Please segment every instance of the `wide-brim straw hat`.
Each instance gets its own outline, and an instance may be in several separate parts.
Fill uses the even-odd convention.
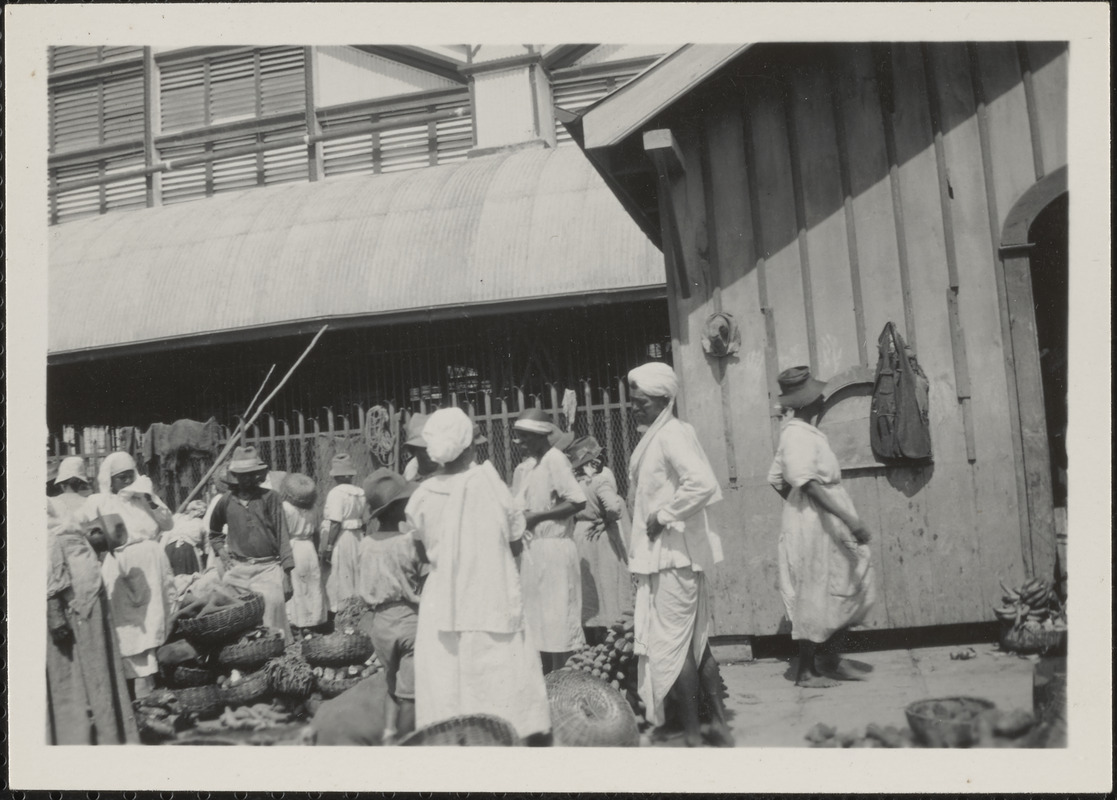
[[[259,458],[255,446],[236,447],[228,466],[228,474],[233,475],[254,473],[267,470],[268,466]]]
[[[417,484],[407,481],[399,474],[387,468],[379,468],[366,479],[362,485],[371,516],[377,517],[393,503],[409,498],[415,490]]]
[[[299,473],[288,473],[282,482],[281,493],[284,498],[299,508],[308,509],[313,507],[317,500],[317,490],[315,482],[309,476]]]
[[[777,380],[781,391],[778,399],[780,404],[786,408],[802,408],[809,405],[823,396],[826,388],[826,383],[816,379],[812,376],[808,366],[798,366],[787,369],[780,373]]]
[[[357,473],[357,469],[353,463],[352,458],[349,453],[342,453],[334,456],[331,462],[331,466],[329,474],[332,477],[354,477]]]
[[[571,462],[571,466],[576,469],[588,463],[599,456],[603,449],[594,436],[583,436],[574,440],[567,450],[567,454]]]

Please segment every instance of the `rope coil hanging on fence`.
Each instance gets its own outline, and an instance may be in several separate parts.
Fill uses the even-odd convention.
[[[395,435],[392,429],[392,415],[382,406],[378,405],[371,408],[366,415],[366,421],[364,433],[365,442],[371,454],[373,454],[381,464],[389,465],[393,463],[392,458],[395,446]]]

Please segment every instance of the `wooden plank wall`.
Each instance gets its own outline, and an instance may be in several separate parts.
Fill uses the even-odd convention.
[[[1066,46],[1059,44],[914,44],[805,47],[765,63],[763,50],[731,76],[710,83],[701,114],[673,127],[687,162],[685,181],[674,188],[685,259],[692,272],[692,296],[683,302],[672,289],[686,417],[696,428],[724,485],[737,478],[711,516],[725,544],[726,562],[714,577],[716,630],[721,634],[770,634],[781,629],[783,610],[776,587],[780,501],[765,480],[775,443],[770,412],[776,372],[809,362],[823,379],[856,365],[874,367],[877,337],[886,321],[894,321],[915,349],[931,383],[934,466],[854,470],[843,479],[876,537],[873,546],[882,598],[868,622],[871,627],[903,627],[989,620],[999,578],[1019,582],[1029,566],[1026,505],[1017,477],[1021,446],[1015,414],[1012,357],[1001,320],[1006,292],[994,241],[1011,206],[1039,176],[1066,163]],[[741,353],[720,363],[703,355],[698,337],[706,315],[722,309],[736,316],[742,331]]]

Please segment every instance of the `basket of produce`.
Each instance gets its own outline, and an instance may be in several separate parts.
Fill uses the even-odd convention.
[[[364,663],[374,652],[373,644],[367,636],[352,629],[347,629],[326,635],[312,636],[302,642],[302,653],[307,662],[313,666],[332,667],[340,667]]]
[[[1002,584],[1002,605],[993,610],[1001,625],[1000,642],[1002,649],[1023,654],[1040,653],[1051,653],[1062,650],[1066,646],[1067,630],[1066,608],[1057,595],[1051,583],[1042,579],[1034,578],[1017,588],[1011,589]]]
[[[979,720],[982,715],[993,710],[996,704],[984,699],[965,697],[952,697],[919,701],[908,706],[905,711],[908,722],[916,740],[923,746],[941,748],[964,748],[973,746],[980,739]]]
[[[417,730],[410,734],[399,742],[399,746],[499,746],[508,747],[517,745],[519,738],[511,724],[498,717],[490,715],[469,715],[452,718]]]
[[[291,722],[291,715],[271,705],[264,703],[257,703],[253,705],[243,705],[236,708],[226,707],[217,721],[222,729],[258,731],[285,725]]]
[[[268,677],[264,670],[245,675],[234,669],[228,678],[219,678],[221,700],[223,705],[232,706],[248,705],[269,695],[270,689]]]
[[[179,630],[189,639],[198,644],[212,646],[224,644],[237,639],[242,632],[257,627],[263,619],[264,603],[262,595],[251,592],[251,596],[220,605],[215,605],[215,600],[211,599],[193,616],[188,615],[191,606],[184,607],[176,621]]]
[[[171,668],[171,680],[175,687],[182,688],[204,686],[214,684],[218,675],[212,670],[196,664],[181,664]]]
[[[329,667],[314,667],[313,672],[318,689],[325,698],[332,698],[351,688],[364,679],[372,676],[380,672],[382,668],[376,657],[372,655],[364,665],[351,665],[337,668]]]
[[[546,683],[555,746],[606,747],[635,747],[639,745],[639,731],[636,717],[626,697],[617,689],[590,675],[571,669],[563,669],[547,674]]]
[[[223,706],[223,700],[222,693],[218,686],[212,684],[185,688],[174,691],[179,708],[185,712],[190,712],[199,717],[216,716],[221,710]]]
[[[281,633],[265,627],[257,627],[241,636],[239,640],[221,648],[217,655],[218,664],[229,669],[254,670],[264,665],[268,660],[283,655],[285,648],[285,642]]]
[[[362,617],[370,610],[370,606],[359,596],[354,596],[343,601],[335,616],[334,623],[334,631],[342,631],[350,629],[356,629]]]
[[[271,690],[279,696],[301,700],[309,697],[316,687],[316,677],[312,669],[302,656],[297,646],[292,646],[280,657],[269,660],[263,669],[268,679]]]

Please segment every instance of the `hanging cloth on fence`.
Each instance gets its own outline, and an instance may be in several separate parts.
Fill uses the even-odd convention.
[[[878,341],[879,356],[870,412],[870,439],[874,455],[883,460],[901,460],[929,461],[932,457],[929,410],[929,382],[917,361],[914,351],[907,346],[891,321],[885,325]]]

